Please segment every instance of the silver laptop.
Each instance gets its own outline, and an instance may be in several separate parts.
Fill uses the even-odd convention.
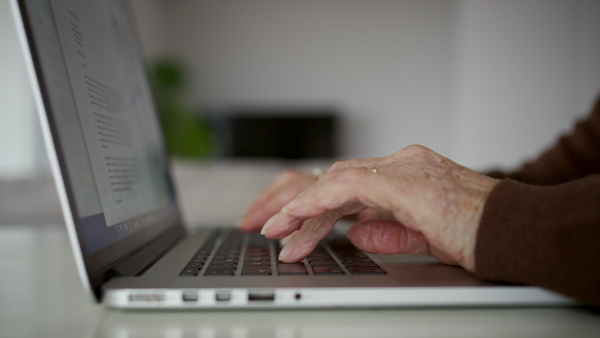
[[[110,307],[129,309],[191,309],[391,307],[560,305],[573,304],[572,300],[539,288],[515,285],[501,285],[479,281],[461,268],[442,265],[429,258],[401,255],[385,257],[369,255],[355,249],[344,237],[329,236],[304,260],[296,264],[282,264],[276,260],[280,245],[257,234],[244,234],[232,229],[216,228],[187,232],[180,218],[162,137],[130,11],[125,1],[83,0],[12,0],[13,7],[47,147],[80,277],[92,298]]]

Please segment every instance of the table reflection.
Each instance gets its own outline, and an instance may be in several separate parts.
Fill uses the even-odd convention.
[[[142,338],[153,337],[176,338],[241,338],[260,337],[271,338],[329,337],[360,338],[379,337],[422,337],[443,336],[447,337],[568,336],[579,326],[577,322],[592,313],[582,316],[584,310],[552,308],[544,309],[535,308],[527,309],[491,309],[471,308],[465,309],[344,310],[260,311],[229,311],[133,312],[109,311],[99,325],[93,337]]]

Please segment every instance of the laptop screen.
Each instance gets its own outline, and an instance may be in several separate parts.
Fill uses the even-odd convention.
[[[129,9],[125,1],[37,0],[22,0],[20,4],[36,74],[60,171],[65,188],[71,215],[78,239],[88,270],[105,267],[143,246],[170,228],[181,228],[168,169],[168,161],[156,112]]]
[[[133,32],[122,1],[99,1],[91,2],[52,0],[51,5],[76,107],[77,118],[66,122],[79,125],[70,127],[81,129],[85,146],[81,147],[79,157],[86,157],[90,163],[85,173],[88,181],[86,185],[72,186],[83,198],[77,200],[78,213],[86,225],[82,230],[89,252],[94,252],[166,216],[169,211],[169,187],[166,183],[165,152],[162,145],[161,132],[157,123],[152,99]],[[74,175],[83,174],[75,171]]]

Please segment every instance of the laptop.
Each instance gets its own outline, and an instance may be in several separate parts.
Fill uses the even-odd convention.
[[[282,264],[276,260],[280,245],[257,234],[245,234],[229,228],[201,229],[188,232],[181,220],[165,147],[130,10],[124,0],[11,0],[52,168],[79,275],[92,299],[115,309],[240,309],[477,306],[552,306],[572,304],[572,300],[541,288],[517,285],[503,285],[480,281],[461,268],[442,265],[429,258],[403,255],[377,256],[358,251],[342,236],[330,235],[304,261],[294,264]]]

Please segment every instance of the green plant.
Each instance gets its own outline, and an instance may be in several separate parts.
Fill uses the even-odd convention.
[[[186,73],[182,64],[173,60],[164,59],[153,63],[150,76],[162,126],[167,147],[170,153],[175,156],[186,157],[206,157],[212,155],[213,150],[211,132],[208,125],[194,109],[182,99],[181,93],[186,83]]]

